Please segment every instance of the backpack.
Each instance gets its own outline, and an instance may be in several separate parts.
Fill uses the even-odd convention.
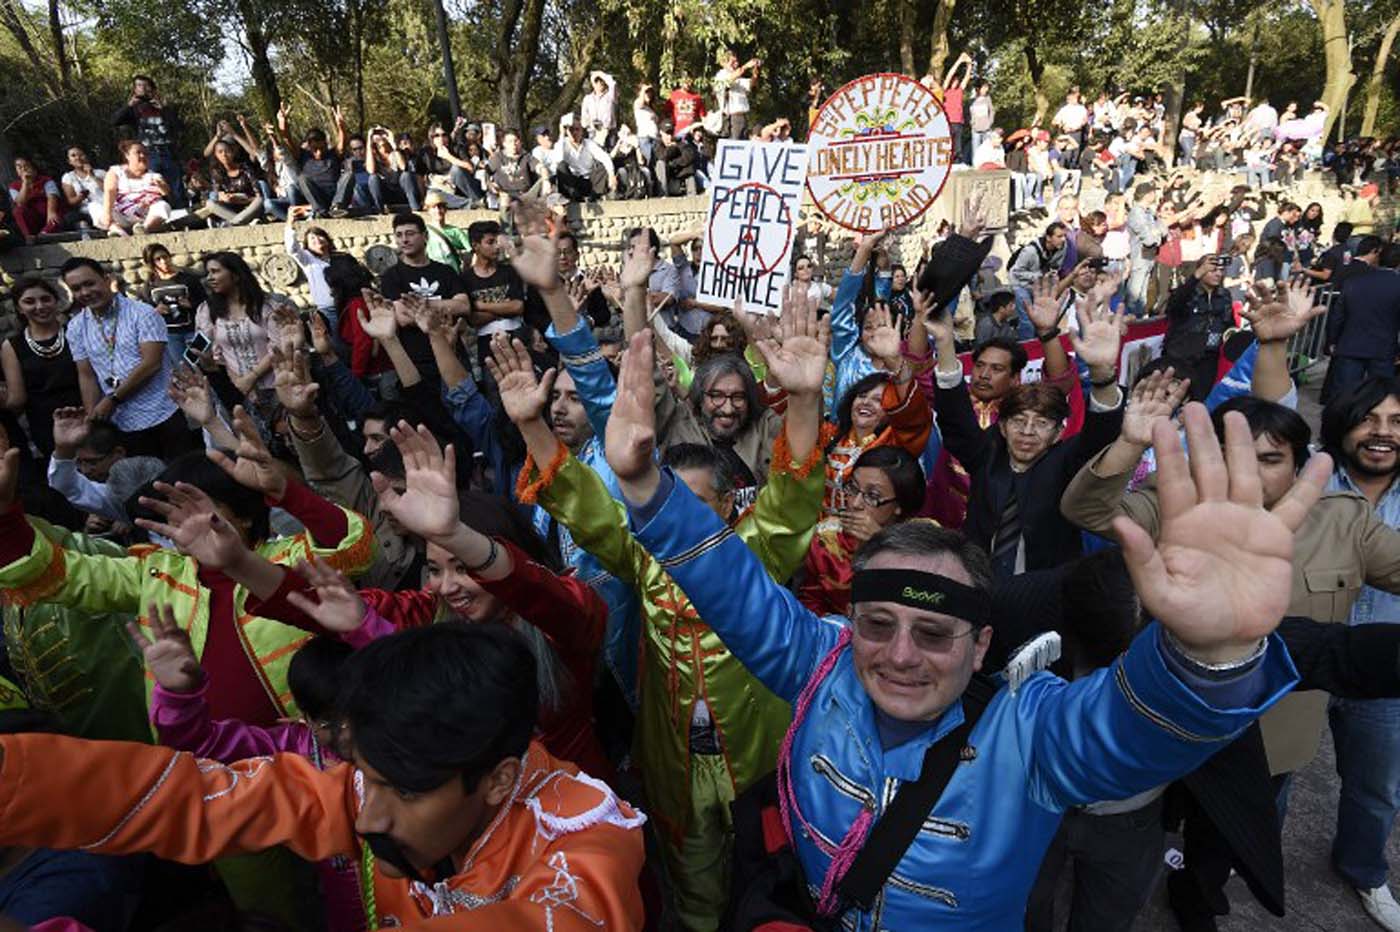
[[[1041,246],[1039,238],[1021,245],[1016,248],[1011,255],[1007,268],[1013,268],[1020,254],[1029,248],[1034,248],[1039,260],[1039,270],[1042,274],[1051,271],[1050,258]]]

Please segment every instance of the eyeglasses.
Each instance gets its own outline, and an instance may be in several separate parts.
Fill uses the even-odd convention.
[[[704,391],[704,399],[713,406],[718,407],[727,401],[731,407],[738,408],[747,406],[748,395],[743,392],[727,393],[715,390]]]
[[[931,623],[912,623],[908,629],[915,646],[922,652],[933,654],[945,654],[951,652],[957,641],[977,633],[979,628],[971,626],[966,631],[955,633],[947,628]],[[891,642],[901,625],[893,619],[876,615],[859,614],[853,620],[854,633],[864,640],[881,644]]]
[[[1030,414],[1021,414],[1005,421],[1008,430],[1017,433],[1039,435],[1047,435],[1051,433],[1059,426],[1058,422],[1046,417]]]
[[[859,498],[870,508],[879,508],[896,501],[896,497],[881,498],[879,491],[873,488],[863,488],[854,482],[847,482],[840,487],[841,494],[848,500]]]

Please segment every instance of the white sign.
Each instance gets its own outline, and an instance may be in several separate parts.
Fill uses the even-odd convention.
[[[807,166],[807,145],[720,139],[711,172],[709,204],[697,297],[698,302],[728,307],[741,297],[744,309],[776,314],[781,310],[784,290],[791,277],[792,253]]]
[[[807,185],[816,204],[825,216],[849,230],[866,233],[888,230],[913,222],[935,202],[948,178],[954,156],[949,122],[937,97],[919,82],[902,74],[881,73],[864,76],[846,84],[824,103],[812,124],[808,139],[812,152]]]

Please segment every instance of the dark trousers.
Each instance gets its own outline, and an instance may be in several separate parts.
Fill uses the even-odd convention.
[[[1328,379],[1328,398],[1339,397],[1372,377],[1393,378],[1396,373],[1394,357],[1379,359],[1367,359],[1344,356],[1333,356]]]
[[[722,120],[721,137],[726,138],[740,140],[748,139],[749,131],[749,113],[744,113],[725,115]]]
[[[1168,879],[1169,903],[1184,927],[1230,913],[1229,901],[1224,890],[1236,860],[1228,841],[1189,793],[1184,793],[1183,846],[1184,863],[1182,869],[1171,874]],[[1279,821],[1281,827],[1291,773],[1272,776],[1271,781],[1279,807]]]
[[[1127,932],[1151,895],[1163,865],[1164,831],[1162,820],[1162,796],[1138,809],[1120,814],[1094,815],[1076,809],[1068,811],[1044,858],[1027,903],[1025,926],[1027,932],[1050,932],[1055,926],[1054,908],[1058,883],[1064,868],[1072,862],[1073,890],[1067,932]]]
[[[190,428],[184,414],[178,410],[163,422],[146,429],[126,434],[125,446],[128,456],[149,456],[169,461],[185,453],[202,448],[202,438],[199,432]]]
[[[567,164],[560,164],[555,179],[558,190],[570,200],[579,201],[599,198],[608,193],[607,172],[603,165],[594,162],[588,178],[575,173]]]

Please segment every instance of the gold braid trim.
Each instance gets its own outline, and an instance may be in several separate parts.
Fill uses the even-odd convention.
[[[37,577],[24,585],[7,588],[0,595],[5,604],[25,607],[43,600],[61,589],[66,580],[67,572],[65,550],[61,547],[48,543],[51,553],[47,564]]]

